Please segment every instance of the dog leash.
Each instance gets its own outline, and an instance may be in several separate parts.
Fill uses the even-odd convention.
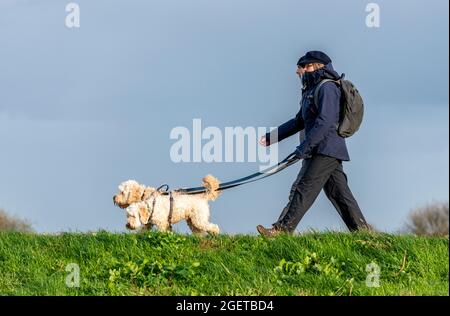
[[[260,180],[273,175],[281,171],[291,165],[295,163],[300,159],[295,156],[295,152],[290,154],[276,165],[268,168],[262,171],[235,180],[220,184],[218,189],[215,191],[221,191],[253,182]],[[169,191],[169,187],[167,184],[163,184],[158,188],[158,192],[164,186],[166,190],[160,193],[164,195],[168,194],[171,196],[173,191],[174,192],[186,194],[198,194],[207,192],[204,186],[199,187],[185,188],[176,189],[172,191]]]
[[[281,171],[299,160],[295,155],[295,153],[292,153],[289,155],[275,166],[266,169],[260,172],[255,173],[246,177],[245,177],[219,185],[218,190],[224,190],[260,180],[273,175]]]
[[[275,174],[279,172],[298,161],[300,159],[295,156],[295,152],[289,155],[284,159],[276,165],[268,168],[262,171],[252,174],[248,176],[224,183],[220,184],[218,189],[215,191],[221,191],[235,187],[252,182],[257,181]],[[190,194],[198,194],[206,192],[206,188],[204,186],[200,187],[186,188],[177,189],[169,192],[169,188],[168,184],[164,184],[158,187],[156,191],[163,195],[169,195],[169,212],[168,217],[169,229],[172,230],[171,219],[172,221],[173,207],[173,192],[179,193]],[[149,220],[151,219],[155,207],[156,197],[153,201],[152,209]]]

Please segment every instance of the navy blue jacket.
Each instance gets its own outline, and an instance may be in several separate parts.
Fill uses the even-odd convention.
[[[301,108],[295,117],[281,125],[277,128],[278,138],[278,142],[304,129],[305,131],[305,140],[300,143],[296,150],[296,155],[301,158],[308,158],[316,154],[321,154],[334,157],[340,160],[346,161],[350,160],[346,146],[345,139],[337,133],[337,126],[339,121],[340,103],[341,94],[340,89],[336,83],[332,82],[327,82],[322,85],[319,91],[318,98],[318,105],[314,104],[314,91],[319,82],[324,79],[331,79],[336,80],[340,77],[333,68],[331,62],[323,68],[312,72],[312,78],[302,93]],[[270,144],[270,133],[266,134],[267,143]]]

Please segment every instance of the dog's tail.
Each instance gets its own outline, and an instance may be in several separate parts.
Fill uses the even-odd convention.
[[[207,200],[215,200],[220,195],[220,191],[216,191],[219,187],[220,183],[218,179],[209,174],[202,179],[203,181],[204,187],[206,188],[206,192],[204,193]]]

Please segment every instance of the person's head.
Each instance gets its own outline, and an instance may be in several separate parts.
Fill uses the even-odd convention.
[[[305,72],[304,68],[302,66],[298,65],[297,66],[296,74],[301,78]]]
[[[326,64],[331,63],[331,59],[324,53],[320,51],[309,51],[297,61],[297,69],[296,73],[301,77],[305,72],[312,72],[319,69],[324,67]]]
[[[297,65],[297,68],[296,73],[300,76],[298,77],[302,77],[305,72],[312,72],[322,68],[325,66],[323,63],[309,63],[305,64]]]

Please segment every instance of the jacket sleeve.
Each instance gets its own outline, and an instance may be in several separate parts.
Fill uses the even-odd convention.
[[[300,109],[296,116],[290,120],[282,124],[276,129],[270,132],[271,133],[266,133],[266,144],[269,145],[274,143],[279,142],[286,138],[287,138],[304,129],[304,121],[301,112],[303,111]],[[271,143],[271,136],[275,138]],[[276,132],[277,137],[274,136]]]
[[[325,137],[330,130],[337,123],[335,118],[339,116],[340,91],[334,82],[324,83],[318,94],[318,113],[313,127],[306,136],[306,138],[297,148],[296,155],[301,158],[305,158],[310,156],[313,150]]]

